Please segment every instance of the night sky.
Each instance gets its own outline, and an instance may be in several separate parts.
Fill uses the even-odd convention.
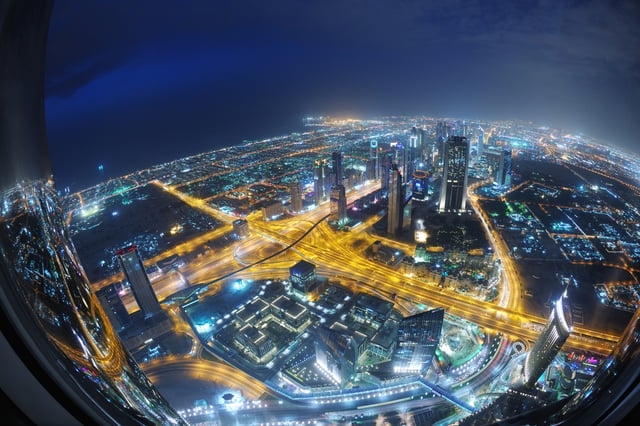
[[[47,59],[47,122],[55,176],[59,187],[70,185],[72,192],[98,182],[97,165],[104,164],[106,177],[113,177],[158,163],[252,139],[279,135],[302,129],[301,118],[308,115],[350,115],[360,117],[387,114],[420,114],[485,119],[525,119],[583,132],[640,153],[640,3],[636,1],[524,1],[302,0],[261,1],[163,0],[57,0],[52,14]]]

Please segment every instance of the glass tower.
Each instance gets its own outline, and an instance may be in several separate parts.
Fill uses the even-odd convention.
[[[466,137],[458,136],[451,136],[445,144],[444,149],[444,166],[441,189],[439,209],[440,212],[459,211],[466,209],[466,199],[469,156],[469,145]]]

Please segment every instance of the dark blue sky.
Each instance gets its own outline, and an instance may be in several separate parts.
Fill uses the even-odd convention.
[[[185,0],[97,0],[91,1],[57,0],[51,21],[47,70],[47,116],[55,177],[59,184],[77,190],[96,182],[98,164],[104,163],[107,176],[115,176],[160,162],[252,139],[286,133],[301,128],[301,117],[312,114],[349,114],[360,116],[380,114],[420,114],[487,119],[528,119],[587,133],[638,152],[640,97],[640,7],[636,1],[517,1],[327,0],[237,1]]]

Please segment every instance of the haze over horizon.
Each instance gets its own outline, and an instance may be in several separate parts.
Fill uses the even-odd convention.
[[[349,114],[362,117],[389,114],[447,116],[493,120],[504,119],[531,120],[584,133],[638,153],[640,122],[636,117],[640,106],[640,8],[636,2],[503,2],[497,5],[484,2],[358,1],[282,1],[276,5],[255,1],[216,3],[192,0],[186,8],[169,1],[84,3],[57,0],[51,21],[47,63],[47,120],[56,182],[74,191],[98,182],[97,165],[104,164],[106,177],[113,177],[161,162],[238,143],[243,140],[274,136],[301,129],[303,116]]]

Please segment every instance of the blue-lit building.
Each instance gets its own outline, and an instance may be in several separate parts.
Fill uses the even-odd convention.
[[[249,324],[247,324],[239,329],[235,337],[236,341],[242,346],[245,347],[259,359],[261,359],[267,355],[274,347],[272,340],[264,333],[260,330]]]
[[[317,330],[317,338],[314,342],[315,347],[316,361],[319,367],[327,373],[332,379],[343,387],[356,377],[358,353],[357,344],[354,338],[346,333],[322,327]]]
[[[292,290],[302,297],[309,292],[316,282],[316,269],[315,265],[304,260],[303,259],[290,268],[290,279]]]
[[[393,371],[396,373],[406,373],[425,374],[429,368],[440,338],[444,319],[444,308],[440,308],[424,312],[402,319],[398,327],[396,348],[392,360]]]
[[[502,187],[511,187],[511,179],[512,157],[512,149],[509,147],[504,147],[501,152],[499,165],[497,171],[495,180],[498,185]]]
[[[381,327],[390,316],[393,306],[393,302],[386,301],[365,293],[361,293],[358,297],[351,312],[354,320],[363,323],[370,325],[376,328]]]
[[[425,200],[427,196],[428,192],[428,172],[420,170],[416,170],[413,174],[412,197],[414,200],[421,201]]]

